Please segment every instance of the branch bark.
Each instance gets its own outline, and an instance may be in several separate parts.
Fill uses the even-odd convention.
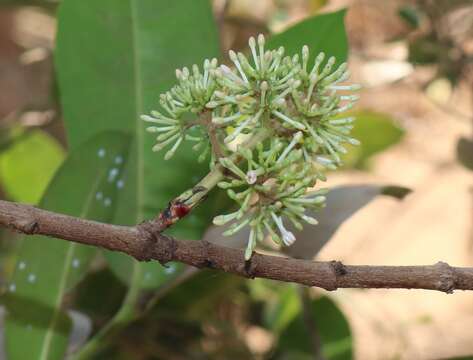
[[[434,265],[416,266],[359,266],[345,265],[338,261],[318,262],[280,257],[255,253],[249,262],[244,262],[244,251],[217,245],[204,241],[188,241],[175,239],[164,234],[159,230],[165,228],[158,218],[132,227],[108,224],[77,218],[40,209],[27,205],[0,200],[0,225],[21,233],[44,235],[125,253],[141,261],[156,260],[164,264],[170,261],[177,261],[199,268],[210,268],[248,278],[258,277],[287,282],[291,282],[333,290],[340,288],[394,288],[438,290],[449,294],[456,290],[473,290],[473,268],[461,267],[453,267],[441,261]]]

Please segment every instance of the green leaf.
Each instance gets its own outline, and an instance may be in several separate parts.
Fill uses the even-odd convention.
[[[9,292],[5,300],[9,312],[6,322],[6,344],[9,360],[34,358],[44,360],[63,359],[69,328],[69,321],[60,308],[64,296],[85,274],[88,264],[95,252],[95,248],[74,243],[42,236],[30,236],[24,238],[18,252],[16,269],[9,285]],[[127,158],[130,142],[128,136],[120,132],[112,131],[96,136],[71,152],[53,179],[40,205],[44,209],[79,217],[108,222],[113,218],[117,195],[121,188],[120,176]]]
[[[175,82],[175,69],[196,63],[201,65],[204,59],[219,56],[218,38],[210,4],[208,0],[125,0],[121,1],[105,0],[87,0],[79,1],[65,0],[60,7],[59,16],[56,59],[62,103],[70,143],[73,149],[83,140],[104,129],[125,129],[134,133],[136,139],[125,176],[126,185],[124,195],[121,199],[116,221],[122,224],[135,224],[154,216],[167,205],[168,201],[198,182],[207,169],[196,161],[196,156],[189,145],[182,146],[172,161],[163,161],[163,155],[151,152],[154,137],[145,131],[145,124],[139,119],[140,115],[158,107],[159,94],[169,89]],[[140,264],[125,255],[108,253],[107,258],[116,274],[127,282],[138,281],[145,287],[157,287],[170,277],[158,263]],[[202,211],[186,218],[173,229],[172,233],[186,239],[199,239],[210,221],[212,214]]]
[[[169,318],[170,314],[173,319],[184,319],[188,321],[204,322],[214,315],[216,303],[228,301],[232,301],[235,294],[241,287],[244,280],[240,278],[225,274],[220,274],[216,277],[214,272],[210,270],[203,270],[198,272],[191,278],[169,292],[160,300],[159,305],[152,312],[161,316]],[[208,281],[211,277],[212,281]]]
[[[362,110],[350,114],[356,117],[355,125],[351,135],[360,141],[362,145],[356,146],[347,145],[348,154],[342,159],[346,168],[366,168],[371,157],[379,153],[400,142],[404,135],[404,130],[397,126],[394,121],[389,115],[368,110]]]
[[[421,16],[425,16],[417,8],[411,5],[406,5],[399,8],[398,13],[399,17],[403,20],[409,25],[413,28],[418,28],[420,25],[421,20],[420,19]]]
[[[297,293],[292,285],[286,286],[278,286],[277,301],[272,302],[265,308],[264,319],[265,326],[273,332],[280,333],[297,315],[301,310],[300,300]]]
[[[324,358],[332,360],[344,360],[353,359],[353,347],[351,333],[349,325],[344,315],[330,298],[324,296],[312,301],[309,305],[308,313],[305,316],[310,318],[310,325],[314,327],[320,339],[322,346],[322,353]],[[303,314],[300,313],[287,327],[284,332],[280,335],[278,347],[279,358],[295,358],[289,354],[296,354],[305,358],[302,354],[313,354],[313,343],[311,339],[314,335],[314,329],[310,328],[307,318],[305,320]]]
[[[272,36],[269,41],[270,48],[276,48],[280,46],[284,46],[287,54],[300,54],[303,45],[308,45],[311,50],[309,63],[313,62],[317,54],[321,52],[325,53],[327,58],[331,56],[335,56],[338,64],[347,60],[348,45],[344,22],[344,18],[346,11],[344,9],[339,11],[311,17],[293,26],[281,33]]]
[[[25,130],[18,128],[13,130],[10,138],[11,145],[7,147],[0,154],[0,180],[7,196],[13,200],[26,203],[35,204],[39,201],[51,178],[65,157],[64,151],[56,140],[43,131],[38,129],[32,130]]]
[[[428,33],[423,36],[417,37],[408,42],[408,46],[409,44],[408,51],[409,49],[408,61],[413,64],[418,65],[431,65],[439,63],[441,58],[446,51],[448,51],[448,47],[440,43],[434,33]]]

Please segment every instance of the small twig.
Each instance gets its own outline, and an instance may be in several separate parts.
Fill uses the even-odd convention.
[[[216,133],[215,128],[215,124],[212,123],[211,114],[207,113],[205,117],[202,118],[202,121],[203,125],[207,128],[208,138],[209,136],[209,141],[211,145],[212,152],[214,156],[217,160],[225,156],[224,155],[224,154],[219,140]]]
[[[169,202],[168,207],[164,210],[152,221],[144,223],[142,227],[147,227],[148,231],[152,233],[160,233],[177,222],[195,208],[200,202],[206,198],[208,194],[224,177],[225,168],[221,164],[216,164],[214,168],[198,183],[191,189],[187,190],[177,197]],[[245,143],[242,146],[249,149],[253,148],[259,143],[263,141],[269,136],[270,132],[265,129],[260,129]],[[238,154],[235,153],[228,158],[237,163],[240,159]]]
[[[39,234],[122,252],[142,261],[156,260],[162,263],[173,261],[181,262],[199,268],[206,267],[249,278],[258,277],[319,287],[329,290],[335,290],[339,288],[397,288],[434,290],[451,293],[455,290],[473,290],[473,268],[452,267],[443,262],[425,266],[351,266],[336,262],[317,262],[266,255],[255,253],[249,262],[244,262],[244,251],[225,247],[202,241],[190,241],[178,240],[158,232],[151,232],[149,224],[131,227],[107,224],[78,218],[43,210],[30,206],[0,200],[0,225],[25,234]]]

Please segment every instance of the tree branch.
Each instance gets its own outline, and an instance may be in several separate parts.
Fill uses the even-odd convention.
[[[319,287],[329,290],[335,290],[339,288],[398,288],[435,290],[450,293],[454,290],[473,290],[473,268],[452,267],[444,262],[426,266],[349,266],[336,261],[328,262],[317,262],[266,255],[255,253],[249,262],[244,262],[244,251],[217,245],[204,241],[192,241],[178,240],[156,231],[160,228],[159,219],[143,223],[133,227],[113,225],[77,218],[40,209],[31,206],[0,200],[0,225],[25,234],[36,234],[49,236],[88,245],[106,248],[110,250],[123,252],[141,261],[156,260],[164,264],[170,261],[178,261],[199,268],[212,268],[248,278],[258,277]]]

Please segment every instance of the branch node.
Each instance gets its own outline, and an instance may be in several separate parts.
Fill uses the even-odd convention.
[[[449,264],[445,262],[439,261],[434,266],[438,268],[439,274],[439,279],[437,283],[438,290],[444,292],[451,295],[456,287],[455,281],[456,275],[455,271]]]
[[[31,235],[36,234],[39,230],[39,225],[37,221],[33,220],[34,221],[28,221],[23,224],[20,225],[21,228],[24,233]]]
[[[332,268],[334,272],[336,277],[338,278],[338,277],[346,275],[348,271],[347,270],[345,266],[342,262],[333,260],[335,261],[333,261],[330,262]]]
[[[342,262],[333,260],[329,264],[334,276],[333,283],[326,287],[325,289],[329,291],[334,291],[338,289],[338,278],[343,276],[347,274],[347,270],[345,266]]]
[[[138,229],[142,243],[141,249],[132,255],[139,261],[144,261],[157,260],[160,264],[164,266],[169,262],[173,260],[175,255],[175,251],[177,246],[173,238],[167,236],[156,230],[156,225],[152,222],[146,221],[139,224],[136,228]]]

